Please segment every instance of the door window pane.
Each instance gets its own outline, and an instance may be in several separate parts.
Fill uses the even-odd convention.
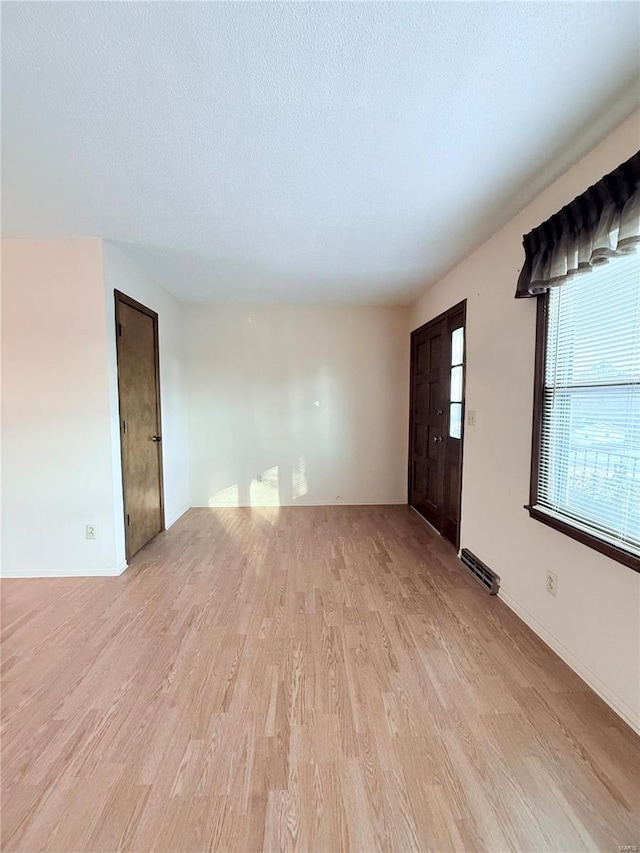
[[[461,365],[451,368],[450,402],[462,402],[463,368]]]
[[[464,328],[459,328],[454,330],[453,329],[451,344],[451,365],[453,366],[462,364],[463,360],[464,342]]]
[[[457,439],[461,439],[462,425],[462,403],[451,403],[450,406],[449,433],[449,437]]]

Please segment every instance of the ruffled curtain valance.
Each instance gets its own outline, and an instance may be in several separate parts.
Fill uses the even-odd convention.
[[[525,252],[525,263],[518,280],[516,298],[536,296],[555,286],[561,285],[577,275],[590,271],[594,265],[607,262],[610,258],[634,252],[640,244],[640,151],[522,239]]]

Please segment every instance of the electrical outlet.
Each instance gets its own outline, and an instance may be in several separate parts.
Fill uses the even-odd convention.
[[[86,540],[97,540],[97,526],[94,524],[86,524]]]
[[[467,410],[467,425],[471,427],[476,427],[476,410]]]
[[[546,591],[551,595],[555,597],[557,594],[557,575],[550,571],[546,571]]]

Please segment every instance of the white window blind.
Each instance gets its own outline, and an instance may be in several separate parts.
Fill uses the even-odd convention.
[[[550,290],[548,308],[538,492],[538,507],[603,540],[640,555],[640,254],[613,259],[561,286]]]

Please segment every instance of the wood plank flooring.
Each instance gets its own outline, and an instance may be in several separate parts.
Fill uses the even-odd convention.
[[[3,633],[2,850],[7,851],[268,851],[609,851],[640,843],[638,737],[499,600],[490,597],[462,571],[452,549],[406,507],[291,508],[193,510],[144,549],[120,578],[8,580],[2,582]]]

